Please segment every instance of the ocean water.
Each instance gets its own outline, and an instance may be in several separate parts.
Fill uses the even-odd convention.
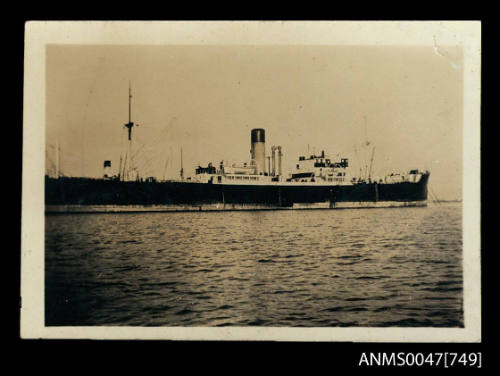
[[[462,230],[460,203],[417,208],[176,213],[84,214],[46,215],[45,284],[45,325],[112,326],[272,326],[317,327],[340,326],[463,327]]]

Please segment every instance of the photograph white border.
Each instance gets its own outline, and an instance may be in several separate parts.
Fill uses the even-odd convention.
[[[211,340],[341,341],[346,342],[481,342],[481,308],[480,167],[480,121],[481,25],[478,21],[270,21],[34,21],[25,24],[24,88],[21,237],[21,338],[136,339]],[[341,45],[372,46],[433,46],[437,54],[439,46],[463,46],[463,185],[462,206],[463,210],[464,328],[407,328],[395,327],[383,328],[361,327],[292,328],[282,327],[225,327],[221,328],[203,327],[45,327],[44,322],[44,262],[44,237],[45,112],[46,47],[50,44],[69,45],[312,45],[337,46]]]

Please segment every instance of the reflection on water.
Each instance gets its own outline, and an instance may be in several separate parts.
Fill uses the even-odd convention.
[[[313,327],[336,326],[463,326],[461,212],[459,204],[424,208],[232,212],[46,215],[46,325],[216,326],[302,326]]]

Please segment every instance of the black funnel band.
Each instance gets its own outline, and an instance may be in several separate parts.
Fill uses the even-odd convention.
[[[252,143],[257,142],[265,142],[265,130],[263,129],[253,129],[251,132],[251,141]]]

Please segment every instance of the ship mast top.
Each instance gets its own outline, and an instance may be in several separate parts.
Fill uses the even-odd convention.
[[[129,120],[127,124],[125,124],[125,127],[128,128],[128,139],[130,142],[132,134],[132,129],[134,126],[135,125],[137,126],[137,124],[135,124],[131,121],[131,97],[132,99],[130,80],[129,83],[129,106],[128,110],[129,116]]]
[[[126,180],[136,180],[139,176],[133,176],[134,170],[135,172],[135,167],[133,159],[132,146],[132,128],[140,125],[134,123],[131,118],[131,101],[132,97],[130,80],[129,82],[128,105],[128,122],[123,126],[128,129],[128,150],[125,155],[125,161],[123,167],[123,172]]]

